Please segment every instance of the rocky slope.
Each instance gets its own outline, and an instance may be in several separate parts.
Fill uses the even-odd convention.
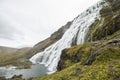
[[[41,77],[31,79],[34,80],[120,80],[120,1],[118,0],[103,0],[106,2],[102,2],[101,5],[106,4],[106,6],[103,6],[100,11],[100,19],[96,19],[89,27],[89,29],[86,35],[84,44],[77,45],[76,42],[76,38],[75,36],[72,42],[73,43],[71,48],[67,48],[63,50],[62,49],[62,54],[61,54],[59,63],[58,64],[57,69],[58,71],[50,75],[46,75]],[[64,26],[56,32],[55,33],[51,35],[51,37],[39,43],[29,50],[25,52],[25,54],[20,57],[30,58],[33,55],[44,50],[46,47],[50,46],[58,41],[63,35],[73,22],[70,22]],[[14,77],[13,80],[19,79],[19,77]],[[89,10],[88,8],[88,12],[91,13]],[[79,20],[76,24],[78,23],[79,24]],[[82,25],[77,25],[77,26],[81,26]],[[76,20],[78,18],[77,16]]]
[[[30,61],[34,64],[44,64],[47,68],[48,70],[52,72],[56,72],[57,70],[57,66],[60,59],[61,53],[63,49],[68,48],[74,45],[83,44],[85,42],[85,38],[90,26],[96,21],[94,20],[100,19],[100,15],[99,13],[102,7],[105,6],[106,6],[106,5],[105,1],[101,1],[96,4],[90,7],[90,8],[83,12],[75,18],[74,19],[70,27],[64,34],[61,38],[60,40],[59,40],[55,43],[46,48],[41,52],[39,52],[30,58]]]
[[[62,52],[61,58],[58,64],[58,68],[57,66],[58,72],[55,73],[47,76],[45,76],[38,78],[32,79],[35,80],[120,80],[120,8],[119,10],[120,5],[120,1],[118,0],[106,0],[106,3],[108,3],[108,5],[103,7],[100,11],[101,19],[96,20],[90,27],[88,32],[86,36],[86,42],[83,44],[74,46],[70,48],[64,49]]]
[[[120,4],[119,6],[120,1],[118,0],[112,0],[110,3],[110,0],[106,0],[108,4],[108,6],[103,7],[100,12],[101,18],[101,20],[97,20],[92,24],[87,36],[86,35],[86,40],[89,41],[90,41],[90,37],[91,37],[90,35],[92,34],[92,39],[94,41],[103,39],[107,36],[112,34],[118,30],[120,29],[120,8],[119,10]]]

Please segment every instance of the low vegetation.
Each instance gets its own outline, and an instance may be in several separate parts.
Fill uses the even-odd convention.
[[[120,80],[120,16],[119,14],[120,10],[118,7],[120,6],[118,3],[120,2],[116,0],[111,4],[108,5],[110,6],[103,7],[101,11],[100,10],[101,18],[100,20],[96,20],[91,26],[88,33],[87,34],[86,39],[86,43],[84,44],[71,47],[72,48],[64,49],[62,52],[61,59],[59,62],[58,66],[58,70],[56,73],[37,78],[31,79],[34,80]],[[111,3],[112,0],[107,0]],[[90,41],[93,40],[93,41],[91,44]]]
[[[25,49],[20,49],[15,52],[12,53],[0,54],[0,66],[8,66],[12,65],[13,66],[17,66],[17,68],[29,68],[31,64],[27,58],[25,57],[20,57],[22,56],[26,53],[24,52],[29,50],[29,48],[23,48]]]
[[[87,34],[86,39],[86,43],[84,44],[73,46],[70,48],[64,49],[62,52],[61,59],[58,64],[58,68],[57,66],[58,71],[54,73],[49,75],[45,75],[41,77],[34,78],[28,79],[31,80],[120,80],[120,13],[119,15],[120,9],[120,5],[118,0],[114,0],[112,3],[113,0],[106,0],[113,4],[109,4],[109,6],[103,7],[101,11],[100,12],[101,18],[100,20],[96,20],[91,26],[88,33]],[[19,64],[16,63],[16,61],[18,53],[14,53],[14,54],[16,58],[13,58],[13,55],[0,55],[0,65],[11,64],[18,65],[28,61],[24,58],[20,58],[18,61]],[[18,77],[17,78],[16,76],[9,80],[22,80],[20,76]],[[1,61],[5,59],[3,59],[1,58],[6,57],[5,61]],[[93,40],[92,41],[92,42],[89,41]],[[36,46],[38,46],[37,44]],[[23,65],[25,65],[24,63]],[[28,65],[27,63],[26,65]],[[7,59],[9,60],[6,60]]]
[[[90,43],[87,43],[82,45],[74,46],[71,48],[63,50],[63,54],[67,54],[65,55],[67,56],[60,60],[61,64],[61,65],[58,66],[59,71],[53,74],[44,76],[39,78],[35,78],[32,80],[119,80],[120,78],[120,41],[119,39],[115,41],[119,41],[116,43],[115,44],[114,40],[107,41],[97,42],[92,43],[92,51],[93,55],[99,54],[97,56],[89,57],[91,56],[90,49]],[[92,60],[92,58],[93,60],[91,63],[92,64],[85,64],[88,60]],[[104,48],[102,49],[100,51],[100,48]],[[78,59],[76,61],[76,58],[80,58]],[[76,54],[81,54],[81,56],[79,55]],[[64,55],[60,56],[63,57],[63,56]],[[98,53],[95,52],[97,51]],[[90,57],[91,59],[89,59]]]

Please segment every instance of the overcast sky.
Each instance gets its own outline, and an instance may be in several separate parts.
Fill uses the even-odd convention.
[[[51,32],[52,33],[58,29],[67,22],[72,20],[82,12],[95,3],[100,0],[0,0],[0,46],[8,46],[15,47],[28,46],[32,46],[38,42],[50,36]]]

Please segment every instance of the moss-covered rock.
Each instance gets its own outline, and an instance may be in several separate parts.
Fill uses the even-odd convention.
[[[96,21],[91,27],[89,32],[88,33],[86,39],[87,37],[87,41],[90,41],[91,39],[90,35],[92,35],[92,40],[94,41],[104,39],[106,39],[104,38],[110,35],[119,30],[120,30],[120,19],[119,21],[120,17],[118,14],[116,17],[112,17],[110,14],[109,16],[107,16],[103,18],[102,17],[100,21],[98,20],[96,20]]]
[[[66,49],[63,50],[62,53],[60,61],[59,61],[57,69],[60,70],[61,70],[70,66],[81,61],[82,62],[84,62],[85,58],[86,60],[90,50],[90,43],[87,43],[83,45],[74,46],[70,48]]]
[[[101,19],[95,21],[91,26],[88,32],[86,37],[86,41],[90,41],[91,40],[91,36],[92,36],[92,40],[94,41],[103,39],[108,36],[119,30],[120,30],[120,16],[119,12],[120,14],[120,9],[119,8],[120,4],[117,3],[120,3],[120,1],[115,1],[114,3],[110,3],[109,5],[103,7],[100,11]]]
[[[60,58],[60,60],[57,67],[58,71],[57,72],[50,75],[46,75],[41,77],[31,79],[34,80],[120,80],[120,13],[120,1],[118,0],[106,0],[108,3],[108,5],[103,7],[100,12],[101,17],[102,18],[97,20],[91,25],[86,37],[86,43],[81,45],[73,46],[70,48],[64,49]],[[25,54],[26,55],[30,54],[27,58],[43,50],[50,45],[54,43],[61,38],[64,32],[65,32],[64,29],[61,29],[50,36],[52,37],[45,40],[46,41],[41,42],[36,45],[30,50]],[[0,62],[0,65],[9,64],[11,63],[15,63],[16,58],[8,59],[8,56],[6,61],[8,61],[9,62],[3,63],[1,64],[1,60]],[[26,62],[26,58],[19,58],[19,63],[22,64],[22,62]],[[11,79],[16,80],[22,80],[21,77],[14,77]],[[72,22],[71,22],[66,25],[68,29],[69,28]],[[92,42],[89,41],[93,40],[92,41]],[[15,54],[16,56],[18,55],[16,54]],[[12,60],[10,61],[7,60]],[[20,57],[23,57],[24,55],[23,56]]]
[[[107,1],[108,5],[103,7],[100,12],[101,17],[102,18],[97,20],[91,25],[86,37],[86,41],[87,43],[80,45],[74,46],[70,48],[66,49],[65,48],[62,52],[61,58],[58,65],[58,69],[59,71],[53,74],[44,76],[39,78],[35,78],[32,80],[120,80],[120,13],[119,15],[120,11],[120,1],[118,0],[104,0]],[[91,39],[93,41],[90,43]]]
[[[32,80],[119,80],[120,78],[120,38],[115,38],[119,36],[120,36],[120,34],[119,30],[113,34],[108,36],[105,40],[96,41],[91,43],[89,42],[81,45],[70,47],[72,48],[64,49],[62,53],[60,62],[59,63],[58,69],[59,71],[53,74],[44,76],[39,78],[35,78]],[[85,64],[88,62],[90,62],[90,64]],[[92,58],[91,56],[92,54]]]
[[[120,40],[119,39],[115,39],[111,40],[107,40],[103,41],[95,42],[92,43],[92,53],[94,56],[94,61],[93,59],[92,64],[88,65],[82,63],[88,61],[91,54],[90,50],[91,48],[90,42],[82,45],[74,46],[71,48],[63,50],[62,56],[61,56],[62,58],[60,62],[61,63],[59,71],[53,74],[44,76],[39,78],[35,78],[32,80],[118,80],[120,79],[119,75],[120,77]],[[79,61],[76,61],[75,56],[77,56],[77,54],[79,54],[82,56],[79,56],[79,60],[77,59]],[[103,48],[102,49],[102,50],[99,49]],[[99,53],[99,54],[97,53],[98,51]]]

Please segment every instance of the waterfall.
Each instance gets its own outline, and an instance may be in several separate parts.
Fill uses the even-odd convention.
[[[31,58],[30,59],[31,62],[35,64],[43,64],[51,71],[55,72],[57,70],[56,68],[60,59],[61,53],[61,52],[63,49],[71,47],[73,40],[77,41],[76,42],[76,44],[80,44],[84,43],[85,39],[85,37],[89,29],[89,28],[96,19],[100,19],[100,17],[99,12],[103,5],[102,2],[104,1],[100,1],[100,2],[93,6],[89,8],[89,9],[82,13],[77,17],[73,20],[73,22],[68,30],[66,31],[61,39],[52,45],[48,47],[42,52],[38,53]]]

